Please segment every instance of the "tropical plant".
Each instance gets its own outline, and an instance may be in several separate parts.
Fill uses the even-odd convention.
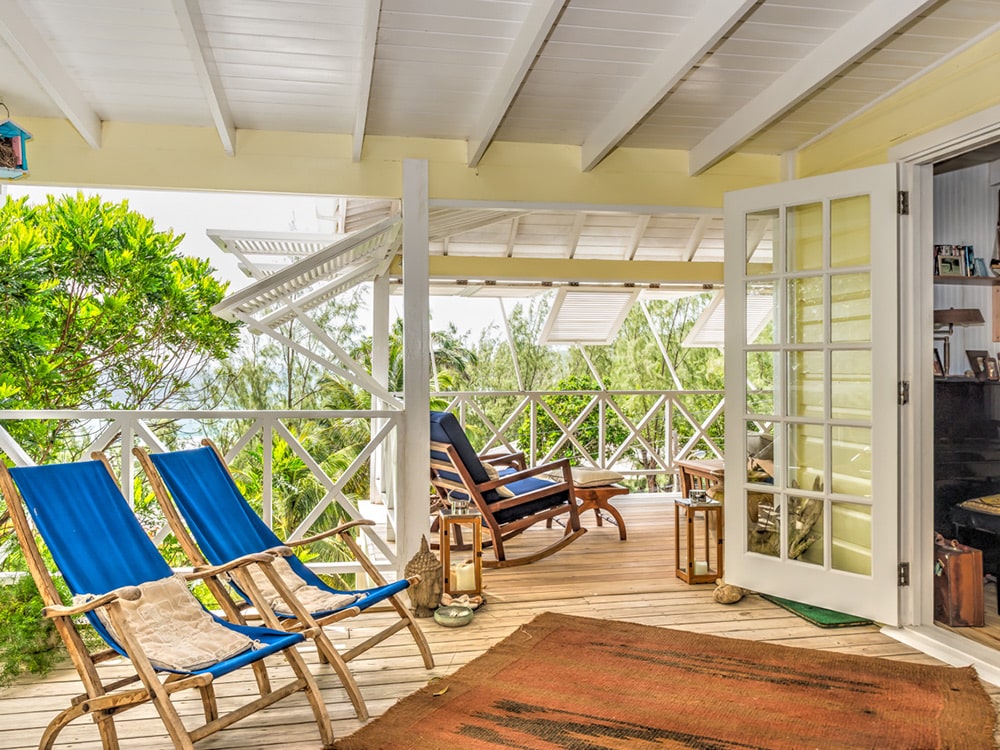
[[[177,249],[184,236],[157,230],[152,220],[130,210],[127,202],[110,203],[78,193],[74,196],[49,197],[42,205],[30,205],[26,199],[8,199],[0,208],[0,409],[102,408],[127,409],[152,408],[196,394],[201,374],[210,362],[226,357],[236,346],[238,325],[214,316],[210,308],[223,298],[226,286],[215,279],[207,261],[181,255]],[[36,460],[45,460],[67,447],[68,425],[58,422],[16,422],[8,428]]]
[[[59,648],[60,640],[52,621],[42,615],[43,603],[33,579],[28,575],[22,575],[0,587],[0,688],[8,685],[20,674],[25,671],[35,674],[45,674],[63,657],[63,651]]]

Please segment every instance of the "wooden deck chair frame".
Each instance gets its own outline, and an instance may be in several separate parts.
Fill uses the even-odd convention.
[[[295,646],[302,638],[290,642],[274,617],[264,619],[269,634],[288,644],[276,650],[272,648],[244,666],[252,666],[261,696],[221,716],[214,691],[214,675],[207,671],[166,671],[154,667],[124,620],[119,600],[136,598],[139,589],[126,587],[103,593],[83,604],[68,606],[64,605],[35,539],[33,525],[25,511],[23,494],[10,470],[0,462],[0,491],[6,500],[9,516],[44,605],[43,615],[53,621],[86,692],[70,700],[70,707],[57,714],[46,727],[39,743],[40,750],[52,748],[60,732],[74,720],[88,715],[94,719],[104,750],[119,750],[119,740],[114,717],[129,709],[152,702],[175,748],[192,750],[196,742],[288,696],[304,691],[318,726],[323,748],[332,748],[334,740],[332,726],[316,682]],[[218,577],[255,563],[270,567],[268,555],[256,555],[187,574],[185,580],[201,580],[206,583],[232,623],[246,625]],[[76,619],[102,608],[120,637],[119,645],[91,654],[77,629]],[[171,696],[189,688],[199,691],[205,723],[190,729],[182,722]],[[270,652],[283,654],[296,678],[273,689],[263,658]],[[98,665],[109,660],[120,660],[123,655],[129,659],[136,674],[108,681],[102,679]],[[125,504],[110,467],[105,463],[110,481],[120,503]],[[265,633],[259,627],[250,632]],[[137,533],[148,539],[140,528]]]
[[[514,465],[515,470],[481,482],[476,481],[456,445],[455,439],[464,439],[464,429],[461,438],[452,434],[452,442],[430,440],[431,481],[441,503],[447,504],[452,493],[469,497],[482,514],[491,539],[483,546],[492,547],[496,560],[484,560],[484,567],[499,568],[530,564],[553,554],[584,534],[587,530],[581,526],[569,461],[563,459],[525,469],[523,454],[474,456],[481,463]],[[508,557],[504,543],[537,523],[550,520],[568,514],[564,534],[548,545],[531,553],[515,557]],[[545,499],[565,495],[565,502],[545,506]],[[500,497],[495,490],[506,486],[514,493],[512,497]],[[561,471],[562,480],[550,481],[540,475],[550,475]],[[497,520],[506,510],[514,518]],[[523,514],[518,513],[518,508],[534,508]]]
[[[263,572],[295,616],[279,618],[279,627],[292,632],[302,631],[315,642],[321,661],[329,664],[338,675],[353,705],[358,719],[363,721],[369,719],[369,712],[357,682],[348,666],[349,662],[403,629],[408,629],[419,650],[425,667],[432,670],[434,659],[425,635],[398,592],[380,598],[384,605],[350,606],[322,616],[315,616],[295,597],[274,569],[269,567]],[[148,478],[155,497],[171,529],[194,568],[211,564],[193,537],[186,518],[181,513],[163,477],[146,450],[136,447],[133,451]],[[374,589],[390,590],[391,586],[357,542],[351,531],[362,526],[374,526],[372,520],[357,520],[312,536],[259,551],[286,557],[294,557],[296,548],[334,536],[338,537],[375,585]],[[398,619],[346,652],[339,652],[322,627],[370,612],[391,611],[398,615]],[[244,606],[251,606],[259,612],[271,610],[245,571],[237,571],[234,578],[239,590],[247,597]],[[213,452],[221,468],[232,481],[232,475],[222,453],[211,440],[205,439],[200,442]],[[400,591],[419,582],[419,575],[404,580]]]

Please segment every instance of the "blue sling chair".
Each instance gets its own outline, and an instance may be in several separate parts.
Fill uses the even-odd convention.
[[[369,717],[362,694],[346,663],[407,627],[419,649],[427,670],[435,665],[425,636],[399,594],[420,580],[417,576],[388,583],[358,544],[351,531],[375,523],[369,520],[354,521],[305,539],[286,543],[280,540],[251,507],[235,483],[221,453],[211,441],[203,439],[201,448],[155,453],[134,449],[173,533],[195,567],[264,551],[284,558],[294,573],[307,585],[344,599],[345,603],[329,609],[309,610],[291,590],[272,567],[263,570],[284,603],[283,611],[274,611],[283,628],[291,631],[306,630],[315,641],[321,660],[330,664],[340,678],[361,721]],[[294,554],[293,548],[337,535],[376,586],[366,589],[339,591],[326,584]],[[321,627],[368,612],[385,611],[387,603],[399,615],[397,620],[346,652],[339,652]],[[236,575],[233,584],[245,603],[259,611],[272,609],[246,575]]]
[[[331,747],[334,740],[331,723],[317,686],[295,646],[304,640],[303,634],[282,631],[273,617],[264,621],[273,627],[247,626],[215,576],[252,564],[270,565],[267,557],[259,555],[177,578],[130,510],[108,466],[95,461],[9,469],[0,462],[0,487],[19,541],[45,606],[42,614],[52,619],[66,646],[86,691],[47,725],[38,747],[51,749],[60,731],[77,718],[90,715],[96,723],[104,750],[116,750],[119,746],[114,716],[128,709],[152,702],[176,748],[192,749],[197,741],[285,697],[304,691],[318,726],[323,747]],[[220,717],[214,689],[214,680],[249,665],[254,671],[260,696]],[[171,697],[184,689],[196,689],[200,696],[206,722],[194,729],[184,726]],[[229,617],[228,621],[208,613],[189,592],[184,581],[198,578],[206,582]],[[75,602],[64,606],[37,544],[32,524],[46,545]],[[272,690],[264,658],[280,652],[294,671],[295,679]],[[110,648],[90,655],[74,621],[83,614]],[[118,668],[113,681],[101,678],[97,664],[125,656],[136,673],[123,678]],[[169,632],[185,634],[168,647],[175,661],[168,660],[155,644]],[[193,620],[207,632],[207,644],[183,628]],[[174,597],[166,602],[156,597],[156,588],[166,586]],[[196,643],[207,646],[198,662],[191,663]],[[139,610],[142,622],[129,618],[130,607]],[[158,605],[155,618],[149,609]],[[180,606],[166,606],[180,600]]]
[[[484,566],[498,568],[528,564],[553,554],[581,536],[586,530],[580,523],[569,460],[563,459],[529,468],[525,467],[523,454],[519,453],[494,456],[481,456],[477,454],[456,417],[449,412],[430,411],[430,449],[431,482],[438,494],[440,502],[447,504],[452,499],[470,499],[483,516],[483,524],[489,532],[490,540],[485,546],[492,546],[496,561],[484,561]],[[567,515],[564,532],[543,548],[514,557],[508,555],[503,543],[539,522],[548,521]],[[549,475],[561,471],[562,479],[554,480],[540,475]],[[509,466],[494,472],[486,468],[495,464]]]

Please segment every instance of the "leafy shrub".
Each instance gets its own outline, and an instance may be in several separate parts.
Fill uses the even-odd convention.
[[[5,585],[0,585],[0,687],[8,685],[24,671],[41,675],[47,673],[65,654],[53,622],[42,615],[43,603],[33,579],[26,574]]]

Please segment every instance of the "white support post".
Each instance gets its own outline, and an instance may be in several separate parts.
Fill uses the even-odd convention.
[[[372,296],[372,336],[371,375],[380,384],[388,390],[389,348],[388,344],[390,307],[389,302],[390,287],[388,274],[383,274],[373,279]],[[370,488],[370,500],[377,503],[385,500],[381,486],[383,462],[385,458],[383,449],[375,454],[371,463]],[[385,408],[384,402],[373,393],[372,398],[372,409],[377,411]],[[383,420],[373,419],[369,430],[373,437],[381,427]]]
[[[430,434],[429,415],[430,400],[428,375],[430,366],[428,166],[426,160],[403,159],[403,232],[404,406],[398,456],[402,470],[400,480],[401,493],[397,501],[397,571],[402,577],[405,565],[419,550],[421,537],[428,532],[430,458],[429,451]]]

